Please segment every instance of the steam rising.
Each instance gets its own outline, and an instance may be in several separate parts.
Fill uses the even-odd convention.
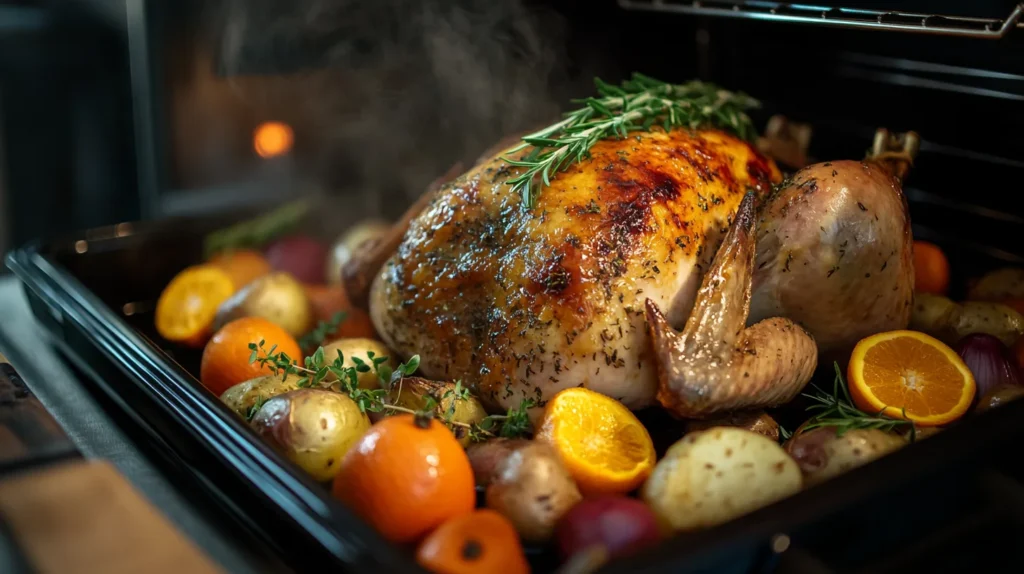
[[[392,216],[422,192],[423,187],[460,159],[468,167],[486,149],[503,137],[551,122],[571,95],[586,91],[592,76],[584,73],[567,80],[566,23],[554,12],[527,6],[520,0],[387,1],[323,0],[228,0],[218,8],[209,37],[218,43],[221,68],[235,83],[237,91],[255,107],[292,109],[298,147],[306,140],[298,155],[308,158],[312,146],[318,155],[298,168],[333,192],[364,198],[358,210]],[[310,65],[282,76],[280,66]],[[256,82],[252,74],[266,72]]]

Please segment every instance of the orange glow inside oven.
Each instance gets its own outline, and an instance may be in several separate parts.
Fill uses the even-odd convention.
[[[294,139],[292,128],[284,123],[271,121],[260,124],[254,132],[253,141],[254,150],[260,157],[270,158],[286,154],[291,150]]]

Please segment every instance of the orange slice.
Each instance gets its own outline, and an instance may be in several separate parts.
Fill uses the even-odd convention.
[[[536,438],[549,443],[558,453],[584,495],[625,494],[637,488],[650,474],[656,461],[654,446],[646,428],[622,403],[605,395],[583,388],[576,387],[562,390],[550,400],[544,411]]]
[[[972,373],[957,353],[940,341],[926,334],[914,331],[900,330],[876,334],[863,339],[855,346],[848,368],[848,383],[851,397],[858,408],[869,413],[880,413],[893,418],[903,418],[904,408],[906,418],[921,426],[939,426],[956,420],[968,411],[976,393],[976,385]]]
[[[218,307],[235,292],[235,285],[228,273],[216,266],[203,264],[190,267],[183,270],[170,281],[161,294],[157,302],[155,322],[158,333],[167,340],[196,348],[201,348],[212,334],[212,327]]]

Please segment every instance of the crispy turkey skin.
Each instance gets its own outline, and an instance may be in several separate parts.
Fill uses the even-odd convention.
[[[589,157],[558,174],[538,195],[534,209],[527,210],[506,182],[520,172],[497,154],[435,192],[425,210],[413,221],[400,246],[373,281],[369,304],[374,324],[387,345],[402,356],[420,354],[422,374],[431,379],[461,380],[493,407],[513,407],[526,397],[542,403],[564,387],[583,386],[613,397],[634,409],[652,404],[657,388],[655,357],[645,322],[645,300],[653,300],[675,326],[686,320],[702,277],[747,190],[763,198],[781,178],[778,168],[741,139],[715,130],[655,130],[602,141],[591,148]]]

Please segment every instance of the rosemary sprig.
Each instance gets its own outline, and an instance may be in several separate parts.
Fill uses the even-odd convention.
[[[401,388],[402,379],[415,373],[420,365],[420,357],[416,355],[392,370],[387,357],[377,356],[371,351],[366,352],[369,363],[355,356],[349,357],[354,365],[346,367],[344,354],[339,350],[331,362],[327,362],[323,347],[318,347],[312,355],[305,357],[301,365],[286,354],[276,352],[276,346],[265,349],[265,340],[258,343],[249,343],[250,362],[266,366],[285,377],[290,374],[300,377],[296,385],[300,387],[333,389],[346,394],[357,404],[362,412],[381,412],[386,411],[433,416],[437,403],[435,397],[426,397],[426,406],[421,412],[388,403],[389,391],[397,386]],[[530,434],[531,428],[528,411],[535,403],[529,399],[524,400],[517,408],[510,408],[505,415],[489,415],[478,424],[469,424],[454,420],[456,401],[470,399],[469,390],[462,386],[461,381],[457,381],[454,388],[448,390],[440,400],[453,399],[450,405],[441,415],[441,421],[460,436],[467,432],[474,441],[484,440],[499,436],[512,438]],[[381,383],[380,389],[364,389],[358,386],[358,373],[366,373],[373,370]],[[327,374],[334,374],[337,380],[333,381],[326,380]],[[259,407],[254,406],[249,415],[250,421]]]
[[[884,416],[885,409],[873,415],[860,410],[854,405],[838,363],[834,363],[836,373],[833,392],[830,394],[815,386],[816,394],[802,394],[816,403],[807,407],[807,411],[817,413],[802,427],[803,432],[823,427],[835,427],[837,436],[841,436],[847,431],[857,429],[876,429],[886,431],[892,431],[899,427],[909,425],[911,443],[916,437],[916,426],[906,417],[905,408],[903,412],[903,419],[896,419]]]
[[[301,337],[298,341],[299,347],[305,351],[315,350],[317,346],[321,345],[330,334],[336,332],[338,328],[344,321],[347,317],[347,312],[343,311],[339,311],[332,316],[328,321],[319,321],[313,330]]]
[[[208,257],[224,250],[246,248],[258,248],[278,237],[295,229],[306,215],[310,207],[307,200],[299,200],[281,206],[274,210],[255,218],[237,223],[209,234],[204,240],[204,253]]]
[[[539,175],[544,186],[550,185],[550,179],[574,161],[579,162],[587,157],[592,146],[600,140],[611,137],[627,137],[630,131],[648,131],[653,125],[660,125],[667,131],[674,127],[693,129],[705,126],[712,126],[731,131],[748,140],[756,136],[756,131],[745,110],[760,107],[760,102],[746,94],[730,92],[710,83],[694,81],[683,84],[670,84],[635,72],[630,79],[615,87],[595,77],[596,89],[600,96],[573,100],[584,107],[564,114],[565,119],[548,127],[523,137],[523,143],[507,152],[511,154],[533,146],[532,150],[521,159],[505,158],[512,165],[527,169],[508,181],[514,191],[521,193],[524,206],[529,209],[534,206],[536,179]]]

